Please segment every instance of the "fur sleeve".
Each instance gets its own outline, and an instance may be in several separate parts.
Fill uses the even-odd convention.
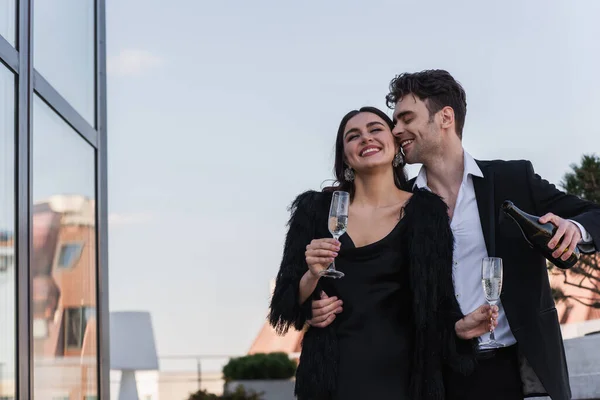
[[[414,399],[441,399],[444,395],[442,372],[444,363],[463,372],[472,368],[471,358],[467,355],[463,356],[456,351],[456,337],[454,325],[460,314],[460,309],[454,295],[452,271],[454,241],[451,229],[446,205],[440,197],[426,190],[417,190],[406,207],[407,224],[410,228],[408,240],[408,246],[410,269],[410,283],[413,296],[413,310],[416,329],[413,378],[411,382],[411,392]]]
[[[315,236],[315,223],[317,203],[319,192],[309,191],[298,196],[290,207],[291,216],[288,224],[289,228],[284,246],[283,256],[270,305],[269,322],[276,330],[279,335],[287,332],[290,326],[294,326],[298,330],[302,329],[307,319],[311,318],[312,314],[310,297],[304,304],[299,305],[299,282],[303,275],[308,269],[305,259],[305,253],[306,247]]]
[[[426,203],[430,203],[430,209],[435,223],[431,226],[437,233],[437,237],[440,241],[434,240],[429,243],[436,248],[431,250],[438,261],[434,270],[433,282],[437,282],[437,290],[438,296],[436,309],[438,315],[439,329],[441,336],[443,362],[452,369],[465,375],[470,374],[473,370],[475,363],[475,350],[478,344],[478,339],[466,340],[461,339],[456,335],[455,325],[457,321],[464,317],[455,294],[453,277],[454,245],[454,239],[450,224],[447,204],[438,196],[428,191],[423,194],[427,199]]]

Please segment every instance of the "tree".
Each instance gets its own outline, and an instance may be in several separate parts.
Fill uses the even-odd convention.
[[[600,266],[598,254],[591,255],[581,255],[579,262],[569,270],[562,270],[548,263],[551,275],[562,276],[564,287],[580,288],[566,293],[562,288],[553,288],[553,294],[556,301],[565,301],[572,300],[590,307],[600,308]],[[600,204],[600,157],[594,155],[582,155],[581,165],[571,164],[571,171],[564,175],[561,185],[566,192],[587,200]]]
[[[572,171],[565,174],[561,185],[567,193],[575,195],[579,197],[593,202],[600,203],[600,157],[593,155],[583,155],[581,165],[571,164]]]

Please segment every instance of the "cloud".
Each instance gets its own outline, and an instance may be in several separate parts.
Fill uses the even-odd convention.
[[[140,76],[145,72],[152,69],[158,68],[164,65],[164,60],[160,57],[153,54],[147,51],[139,49],[129,49],[125,50],[122,50],[118,55],[110,57],[107,61],[107,72],[111,75],[123,77]]]
[[[138,224],[142,224],[150,221],[153,219],[153,215],[149,213],[139,213],[125,214],[111,213],[108,218],[109,226],[117,226]]]

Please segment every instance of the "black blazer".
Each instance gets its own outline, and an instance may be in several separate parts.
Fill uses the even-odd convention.
[[[511,330],[517,341],[520,353],[521,371],[525,395],[550,395],[553,400],[571,400],[571,394],[563,344],[557,313],[551,292],[545,260],[539,253],[528,246],[516,224],[500,211],[503,200],[511,200],[521,209],[531,214],[541,216],[549,212],[578,222],[590,233],[596,246],[600,243],[600,206],[562,192],[534,172],[531,162],[523,161],[476,161],[485,177],[473,177],[481,224],[489,256],[502,257],[504,266],[504,279],[501,299]]]

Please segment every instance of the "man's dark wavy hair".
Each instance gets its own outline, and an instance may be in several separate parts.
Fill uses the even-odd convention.
[[[444,107],[449,106],[454,110],[456,126],[456,133],[462,140],[462,135],[467,109],[466,94],[462,86],[445,70],[424,70],[424,71],[413,73],[404,73],[395,77],[390,83],[389,92],[386,98],[387,106],[393,109],[398,101],[408,95],[413,95],[424,101],[429,112],[431,122],[434,115]]]

